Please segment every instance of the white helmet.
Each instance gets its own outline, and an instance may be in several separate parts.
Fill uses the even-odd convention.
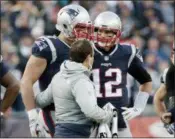
[[[115,34],[113,38],[109,40],[109,39],[101,38],[97,35],[99,34],[97,32],[95,36],[96,38],[97,43],[98,41],[99,46],[103,47],[106,46],[113,44],[116,44],[119,39],[121,35],[121,30],[122,26],[120,18],[118,15],[112,12],[108,11],[104,12],[103,12],[99,14],[96,18],[94,22],[94,25],[97,30],[100,29],[108,30],[114,32],[114,34]]]
[[[56,28],[60,31],[67,37],[77,37],[77,32],[74,31],[75,26],[79,25],[81,26],[85,26],[87,27],[92,24],[91,23],[90,17],[86,9],[79,5],[74,4],[68,5],[64,7],[58,12],[57,17],[57,21]]]

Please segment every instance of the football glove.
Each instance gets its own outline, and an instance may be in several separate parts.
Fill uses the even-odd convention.
[[[46,134],[48,134],[48,132],[42,125],[41,123],[40,125],[38,114],[36,109],[33,109],[29,111],[28,110],[29,124],[31,135],[33,137],[46,137]]]
[[[149,94],[146,92],[139,92],[136,98],[134,103],[134,107],[130,108],[125,107],[121,107],[122,110],[123,108],[124,112],[122,112],[122,114],[125,120],[130,120],[140,115],[144,110],[146,106],[148,98],[149,98]]]

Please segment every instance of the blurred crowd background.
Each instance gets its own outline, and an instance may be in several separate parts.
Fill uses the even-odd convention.
[[[39,37],[43,35],[58,35],[59,33],[55,27],[57,16],[57,12],[64,6],[71,3],[79,4],[87,9],[93,21],[99,13],[108,10],[112,11],[118,14],[122,21],[123,31],[122,35],[121,42],[126,41],[134,44],[141,49],[145,65],[148,71],[151,75],[153,80],[153,88],[152,95],[153,97],[156,90],[157,90],[160,84],[160,77],[164,69],[168,67],[169,62],[169,58],[171,54],[171,47],[174,40],[174,11],[175,3],[173,0],[167,1],[161,1],[159,0],[151,1],[83,1],[65,0],[43,1],[39,0],[35,1],[19,1],[13,0],[9,1],[1,0],[1,53],[5,62],[9,67],[14,75],[20,80],[25,68],[28,59],[31,54],[31,50],[34,40]],[[14,104],[12,108],[12,115],[19,117],[22,115],[25,115],[25,108],[22,102],[21,96],[19,95]],[[131,104],[135,96],[138,91],[138,85],[136,81],[130,76],[128,76],[128,87],[130,94],[131,100]],[[148,106],[143,115],[143,116],[155,116],[152,101],[152,97],[150,97]]]

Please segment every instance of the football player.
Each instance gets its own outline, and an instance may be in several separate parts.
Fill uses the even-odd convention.
[[[6,130],[8,130],[9,126],[7,129],[6,127],[4,128],[5,123],[4,112],[6,112],[8,108],[12,105],[16,98],[19,92],[19,88],[20,88],[19,82],[12,74],[9,70],[5,63],[2,61],[2,57],[1,55],[0,65],[1,69],[0,76],[1,85],[5,87],[6,89],[6,91],[4,97],[1,101],[0,116],[0,121],[1,133],[1,137],[8,137],[5,134]]]
[[[93,68],[92,79],[94,83],[98,99],[98,105],[102,107],[107,103],[110,102],[113,106],[117,108],[119,112],[119,116],[118,125],[119,130],[118,137],[130,137],[132,136],[128,127],[127,121],[139,115],[143,112],[152,89],[152,84],[151,77],[145,69],[143,65],[143,61],[142,57],[136,47],[130,44],[120,44],[119,41],[121,34],[122,28],[122,24],[119,16],[112,12],[108,11],[102,13],[97,16],[94,22],[96,38],[95,52]],[[126,78],[128,72],[131,75],[140,83],[140,87],[139,92],[135,100],[133,108],[127,108],[128,104],[128,91],[126,85]]]
[[[56,28],[61,32],[59,36],[42,36],[36,40],[32,49],[32,54],[27,63],[24,74],[21,81],[21,90],[24,104],[28,112],[30,127],[32,137],[36,137],[41,136],[39,137],[50,136],[46,133],[49,132],[53,137],[54,133],[54,113],[51,113],[51,111],[54,111],[54,103],[48,105],[42,109],[41,118],[38,118],[38,115],[34,98],[34,92],[32,87],[37,80],[39,81],[39,85],[40,91],[44,91],[47,87],[51,81],[52,77],[60,70],[60,64],[69,57],[69,45],[73,43],[77,38],[85,38],[89,39],[90,37],[89,26],[91,22],[88,12],[81,6],[72,4],[64,7],[60,10],[57,16],[57,21]],[[41,125],[42,121],[46,127]]]
[[[143,66],[143,61],[141,56],[139,52],[134,45],[126,44],[119,44],[119,39],[121,35],[122,26],[120,18],[116,14],[112,12],[107,12],[100,13],[96,18],[94,24],[95,34],[94,38],[96,43],[94,48],[95,50],[94,61],[92,73],[92,79],[94,83],[98,99],[98,105],[102,107],[109,102],[118,109],[119,113],[119,125],[118,123],[119,132],[118,137],[130,137],[132,136],[128,127],[127,121],[139,115],[143,112],[152,89],[152,81],[150,76]],[[140,89],[135,101],[133,108],[127,108],[128,104],[128,93],[126,85],[126,79],[127,73],[131,74],[140,84]],[[44,99],[44,94],[40,93],[36,96],[36,100],[41,106]],[[50,94],[45,94],[48,98],[47,101],[53,101]]]
[[[4,112],[12,105],[16,98],[19,92],[19,82],[11,73],[6,65],[2,60],[2,55],[1,57],[0,65],[1,69],[0,76],[1,85],[5,87],[6,89],[6,91],[4,97],[1,102],[1,107],[0,112],[2,113]]]
[[[175,49],[173,44],[173,53],[171,58],[171,62],[169,68],[165,69],[165,70],[162,77],[161,78],[161,85],[157,92],[156,93],[154,97],[154,101],[155,107],[157,113],[160,117],[165,126],[165,127],[170,134],[174,134],[175,132],[175,96],[175,66],[174,61]]]

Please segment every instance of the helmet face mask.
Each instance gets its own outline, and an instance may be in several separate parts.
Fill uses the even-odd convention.
[[[94,38],[94,29],[91,23],[87,24],[81,23],[79,23],[74,27],[73,32],[73,33],[77,40],[78,39],[82,39],[93,40]]]
[[[99,14],[96,18],[94,22],[95,30],[95,42],[98,43],[99,47],[106,48],[110,49],[112,47],[116,45],[114,44],[117,44],[121,35],[121,21],[119,17],[115,13],[108,11],[107,11]]]
[[[96,27],[95,32],[95,37],[96,35],[95,39],[99,46],[101,47],[105,47],[110,48],[114,46],[118,41],[120,37],[121,33],[120,30],[110,28],[102,27]]]

